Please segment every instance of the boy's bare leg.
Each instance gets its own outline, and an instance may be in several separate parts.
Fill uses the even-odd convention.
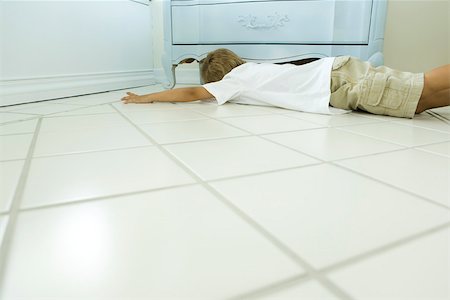
[[[425,73],[424,82],[424,86],[421,97],[417,106],[416,113],[420,113],[428,109],[450,105],[450,65],[445,65],[437,68]]]

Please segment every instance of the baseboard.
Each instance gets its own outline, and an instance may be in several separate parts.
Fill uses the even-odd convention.
[[[153,70],[144,70],[140,71],[116,72],[109,73],[68,75],[49,77],[0,80],[0,106],[54,99],[79,95],[102,92],[139,86],[154,84],[155,78]]]

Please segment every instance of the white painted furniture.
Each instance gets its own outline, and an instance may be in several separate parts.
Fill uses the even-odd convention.
[[[205,57],[209,51],[219,48],[227,48],[235,52],[247,61],[266,62],[282,62],[313,58],[320,58],[329,56],[352,55],[369,61],[374,65],[381,65],[383,61],[383,47],[387,0],[217,0],[173,0],[164,2],[164,53],[162,57],[162,63],[166,76],[164,83],[169,89],[175,85],[175,69],[178,64],[193,59],[199,61]]]

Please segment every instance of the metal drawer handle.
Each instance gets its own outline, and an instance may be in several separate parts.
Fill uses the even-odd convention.
[[[281,16],[276,12],[274,15],[268,16],[263,19],[257,19],[259,18],[250,14],[246,16],[238,16],[238,22],[244,27],[248,29],[278,29],[279,27],[283,27],[285,22],[289,22],[290,21],[287,15]]]

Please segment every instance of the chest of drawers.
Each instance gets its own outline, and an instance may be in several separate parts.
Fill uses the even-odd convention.
[[[282,62],[331,56],[350,55],[369,61],[375,65],[383,64],[383,47],[386,10],[386,0],[274,0],[270,1],[260,0],[174,0],[164,2],[163,12],[164,16],[164,51],[162,62],[166,77],[163,84],[170,89],[175,83],[175,69],[178,64],[188,61],[201,60],[211,51],[218,48],[229,48],[247,61],[266,62]]]

